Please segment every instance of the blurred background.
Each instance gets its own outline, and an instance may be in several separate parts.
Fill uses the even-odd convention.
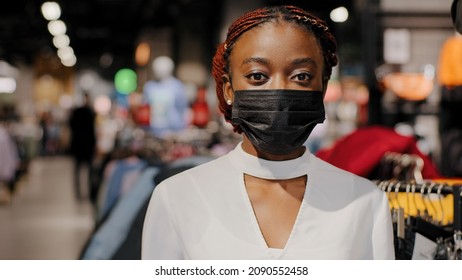
[[[134,211],[119,234],[118,239],[107,246],[104,255],[91,255],[95,236],[126,195],[139,184],[137,180],[147,167],[157,167],[183,159],[194,158],[196,164],[227,153],[240,139],[218,111],[214,83],[211,73],[211,62],[217,44],[224,39],[229,24],[243,12],[266,5],[293,4],[306,8],[327,21],[338,41],[340,63],[334,70],[325,99],[327,122],[317,127],[306,144],[313,153],[320,152],[362,128],[375,127],[387,128],[400,135],[414,139],[418,151],[433,163],[438,175],[449,177],[461,177],[460,116],[456,111],[442,116],[442,100],[444,81],[439,80],[443,47],[446,41],[459,35],[454,29],[451,17],[451,0],[325,0],[321,1],[169,0],[63,0],[52,2],[33,0],[6,1],[0,11],[0,259],[66,259],[97,258],[132,258],[126,250],[132,242],[128,231],[135,231],[136,219],[142,220],[143,200],[138,200]],[[94,126],[94,135],[71,125],[73,117],[83,126],[85,118],[77,119],[76,109],[84,104],[87,96],[89,100],[87,113]],[[83,142],[94,137],[94,152],[87,157],[82,156],[84,152],[73,147],[73,128],[78,130]],[[153,190],[154,178],[148,185],[144,199]],[[359,174],[374,179],[372,174]]]

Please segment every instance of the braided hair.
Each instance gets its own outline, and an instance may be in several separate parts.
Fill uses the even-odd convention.
[[[338,64],[338,59],[336,55],[337,44],[325,21],[298,7],[292,6],[276,6],[262,8],[246,13],[232,23],[229,28],[225,42],[219,44],[213,59],[212,70],[212,74],[216,83],[216,92],[218,99],[219,109],[224,115],[226,121],[230,122],[231,116],[231,105],[227,104],[223,94],[223,75],[229,73],[229,59],[233,46],[242,34],[251,29],[266,22],[275,21],[283,21],[296,24],[313,34],[317,38],[322,50],[324,61],[323,83],[327,83],[332,73],[332,67]],[[240,127],[233,127],[236,132],[241,133]]]

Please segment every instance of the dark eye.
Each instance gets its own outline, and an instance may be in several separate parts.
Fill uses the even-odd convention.
[[[307,81],[311,79],[311,75],[310,75],[307,73],[299,73],[294,76],[294,79],[297,81]]]
[[[260,73],[253,73],[247,76],[247,77],[252,80],[257,81],[262,81],[264,79],[264,75]]]

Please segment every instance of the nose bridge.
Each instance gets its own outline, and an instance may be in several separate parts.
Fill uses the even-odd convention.
[[[280,74],[276,74],[278,75],[275,75],[272,83],[271,84],[272,89],[287,89],[288,85],[288,81],[285,76],[286,75]]]

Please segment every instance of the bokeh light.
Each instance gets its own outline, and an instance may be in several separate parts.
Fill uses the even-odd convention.
[[[114,78],[115,83],[115,87],[117,91],[123,94],[129,94],[137,89],[137,77],[136,73],[132,70],[127,68],[123,68],[116,72],[115,79]]]

